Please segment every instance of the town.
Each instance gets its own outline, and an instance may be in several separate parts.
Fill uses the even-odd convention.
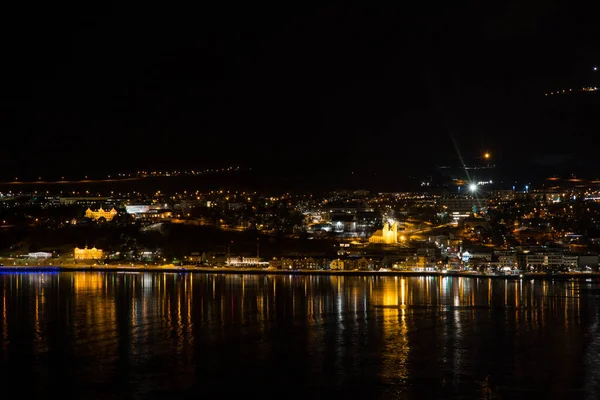
[[[115,191],[113,186],[103,192],[101,184],[85,182],[73,191],[59,185],[14,187],[0,193],[0,262],[3,267],[73,267],[108,268],[118,266],[141,267],[238,268],[280,270],[450,272],[507,276],[528,273],[593,273],[598,271],[600,240],[600,190],[573,179],[562,181],[552,177],[543,185],[499,189],[489,180],[466,182],[455,179],[441,189],[427,180],[421,182],[421,191],[375,193],[365,190],[351,190],[322,193],[281,193],[277,195],[230,189],[204,191],[188,190]],[[176,174],[148,172],[165,180]]]

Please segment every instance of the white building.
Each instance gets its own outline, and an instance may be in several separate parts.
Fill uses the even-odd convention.
[[[31,252],[27,254],[27,258],[40,259],[47,259],[52,257],[52,253],[48,252]]]
[[[464,251],[460,256],[460,257],[464,263],[468,263],[472,259],[476,259],[484,261],[491,261],[492,257],[492,252],[475,252]]]
[[[126,212],[129,214],[142,214],[147,213],[151,210],[161,210],[166,209],[169,207],[165,204],[166,205],[157,205],[153,204],[149,205],[140,204],[136,205],[129,205],[125,206]]]
[[[226,260],[226,264],[232,266],[242,267],[251,266],[261,266],[265,265],[268,266],[269,262],[261,262],[259,257],[228,257]]]

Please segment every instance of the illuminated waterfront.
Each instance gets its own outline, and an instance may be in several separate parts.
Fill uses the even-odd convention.
[[[113,272],[62,272],[58,273],[0,273],[1,318],[0,333],[0,373],[5,390],[18,391],[21,397],[73,394],[75,398],[171,398],[234,394],[294,397],[342,395],[351,398],[526,398],[533,394],[553,398],[600,398],[600,328],[598,320],[600,302],[593,283],[451,277],[325,276],[257,275]]]

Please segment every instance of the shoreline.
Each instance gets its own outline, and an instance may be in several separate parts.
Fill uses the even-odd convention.
[[[539,273],[525,273],[518,275],[489,275],[477,273],[454,271],[447,272],[435,271],[366,271],[344,270],[285,270],[254,268],[206,267],[184,266],[177,267],[145,266],[68,266],[62,265],[60,266],[0,266],[0,272],[36,272],[40,273],[46,272],[151,272],[186,273],[225,274],[281,275],[295,275],[350,276],[441,276],[514,280],[525,279],[537,279],[558,280],[572,279],[583,280],[592,279],[600,282],[600,273],[559,273],[555,274]]]

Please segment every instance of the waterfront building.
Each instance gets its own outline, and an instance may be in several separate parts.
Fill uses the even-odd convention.
[[[259,257],[227,257],[226,264],[232,266],[240,267],[249,266],[268,266],[269,262],[262,262]]]
[[[296,258],[274,258],[268,262],[269,267],[277,269],[302,269],[325,270],[330,268],[331,261],[325,257],[300,257]]]
[[[52,258],[53,253],[49,252],[29,252],[26,257],[28,258],[37,259],[45,259]]]
[[[82,249],[76,247],[74,250],[74,260],[96,260],[101,259],[103,254],[103,250],[95,248],[96,247],[90,248],[86,247]]]
[[[340,258],[332,260],[330,264],[330,270],[369,270],[374,269],[374,263],[370,262],[365,258],[363,257],[358,259],[348,258]]]
[[[341,270],[350,269],[348,265],[345,264],[347,264],[347,260],[341,259],[334,259],[336,260],[332,260],[330,264],[330,269],[333,270]]]
[[[520,269],[527,270],[539,270],[543,271],[547,269],[568,268],[570,269],[579,268],[587,270],[597,269],[599,264],[599,258],[597,254],[578,254],[566,253],[559,249],[546,249],[542,251],[535,251],[525,250],[517,254],[517,262]]]

